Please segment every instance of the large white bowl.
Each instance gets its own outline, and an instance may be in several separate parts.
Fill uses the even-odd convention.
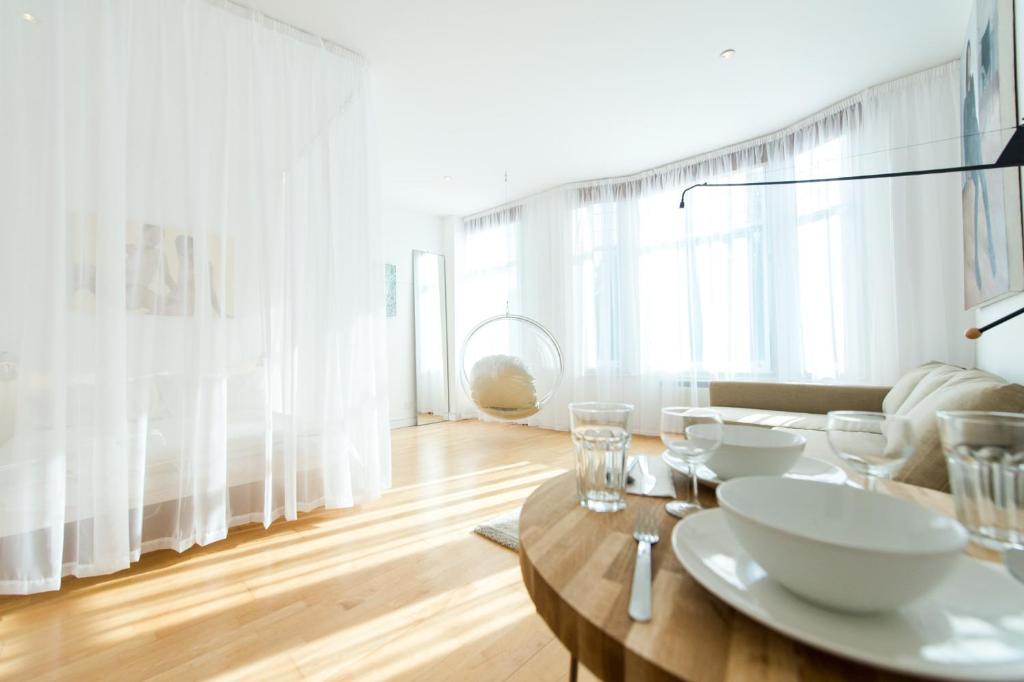
[[[894,610],[923,596],[945,579],[968,540],[968,533],[957,521],[901,499],[845,486],[776,477],[746,477],[725,482],[717,488],[717,497],[730,528],[743,548],[775,580],[802,597],[825,606],[847,611],[868,612]]]
[[[704,440],[712,429],[722,428],[722,443],[705,463],[721,480],[745,476],[772,475],[781,476],[790,470],[800,457],[807,441],[802,435],[755,426],[698,424],[686,431],[692,440]]]

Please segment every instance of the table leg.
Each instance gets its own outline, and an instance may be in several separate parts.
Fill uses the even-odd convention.
[[[578,670],[578,660],[575,656],[571,656],[570,664],[569,677],[570,682],[577,682]]]

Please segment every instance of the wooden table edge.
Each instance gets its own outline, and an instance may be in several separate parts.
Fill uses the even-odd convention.
[[[615,638],[576,609],[544,578],[540,570],[529,561],[529,551],[520,537],[519,562],[523,581],[539,615],[572,656],[595,674],[607,673],[609,669],[605,663],[611,663],[614,669],[630,671],[632,680],[637,675],[643,680],[679,682],[679,677],[630,649],[628,643]],[[576,475],[571,471],[551,478],[536,489],[524,502],[523,510],[535,495],[541,495],[546,488],[558,486],[565,478]],[[613,647],[601,646],[596,649],[606,656],[595,656],[595,646],[581,648],[579,627],[581,623],[585,630],[583,635],[588,642],[613,644]],[[542,603],[556,603],[559,610],[571,614],[574,618],[558,620],[548,609],[541,609]],[[538,585],[551,596],[545,600],[542,595],[538,595]],[[622,649],[625,659],[616,662],[618,648]],[[671,543],[669,537],[662,540]]]
[[[554,634],[576,659],[603,679],[677,680],[684,679],[631,648],[628,639],[614,636],[575,607],[548,580],[531,555],[532,543],[523,541],[523,529],[532,529],[530,503],[544,496],[552,488],[563,486],[576,474],[570,471],[551,478],[534,490],[524,503],[520,523],[519,563],[524,584],[538,613]],[[952,499],[948,494],[899,483],[885,482],[880,487],[880,491],[903,499],[907,499],[946,515],[953,516]],[[971,544],[965,553],[986,560],[999,560],[994,553]],[[829,657],[855,665],[863,665],[789,638],[800,648],[808,648]],[[868,666],[886,678],[893,676],[907,680],[903,675]],[[736,611],[708,590],[707,596],[731,612]],[[663,503],[665,499],[629,496],[647,503]],[[769,626],[753,621],[760,627],[785,637]],[[661,542],[670,545],[672,537],[663,537]],[[702,495],[713,495],[713,491],[703,490]],[[667,560],[676,561],[674,554]]]

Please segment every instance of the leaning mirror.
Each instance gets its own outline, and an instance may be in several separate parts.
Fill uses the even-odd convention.
[[[417,426],[447,420],[449,403],[446,291],[445,286],[445,261],[442,255],[418,251],[413,251],[415,366]]]

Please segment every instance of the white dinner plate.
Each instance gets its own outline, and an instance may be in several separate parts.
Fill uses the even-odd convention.
[[[784,476],[790,478],[812,480],[837,484],[843,484],[847,479],[847,474],[839,467],[815,458],[805,456],[801,456],[790,470]],[[712,470],[702,464],[697,467],[697,477],[699,482],[709,487],[715,488],[723,482]],[[689,474],[686,466],[673,457],[669,451],[665,450],[662,454],[662,460],[672,468],[684,474]]]
[[[679,561],[698,583],[737,610],[771,628],[808,645],[867,664],[899,672],[959,680],[1019,680],[1024,678],[1024,585],[1012,578],[1001,565],[961,556],[949,577],[933,592],[901,610],[884,614],[858,615],[829,610],[801,599],[774,581],[743,551],[728,527],[723,510],[715,509],[694,513],[678,523],[672,532],[672,547]]]

